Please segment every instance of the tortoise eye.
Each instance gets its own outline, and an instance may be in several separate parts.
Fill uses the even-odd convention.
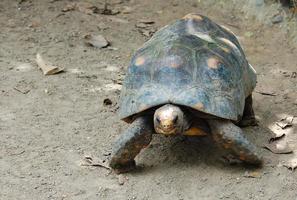
[[[156,117],[156,120],[159,124],[161,122],[159,118],[160,117]]]

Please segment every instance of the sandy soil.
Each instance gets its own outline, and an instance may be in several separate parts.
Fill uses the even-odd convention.
[[[78,1],[56,0],[27,0],[21,1],[1,0],[0,5],[0,176],[0,199],[126,199],[133,200],[168,199],[172,200],[211,199],[297,199],[297,174],[281,165],[295,154],[277,155],[261,148],[270,137],[269,126],[284,115],[297,115],[296,79],[293,74],[297,71],[296,45],[291,42],[289,32],[282,30],[286,21],[276,24],[263,23],[256,18],[241,11],[242,5],[219,3],[209,4],[192,0],[179,1],[175,0],[135,0],[111,1],[112,12],[126,11],[117,15],[87,14],[83,11],[73,10],[66,12],[61,11],[66,5]],[[182,138],[166,138],[156,135],[151,145],[136,158],[140,168],[134,172],[119,177],[103,167],[81,166],[85,156],[107,161],[114,140],[127,125],[120,121],[116,113],[121,84],[132,53],[149,38],[142,34],[143,30],[135,26],[140,19],[149,19],[155,22],[148,30],[153,31],[190,12],[199,12],[230,28],[238,35],[250,62],[258,72],[258,83],[254,97],[254,107],[260,125],[243,129],[257,145],[265,158],[265,166],[261,169],[254,169],[241,166],[231,166],[221,161],[220,152],[209,139],[190,140]],[[65,72],[50,76],[44,76],[35,64],[36,53],[41,53],[45,59],[54,64],[65,68]],[[103,49],[86,46],[83,39],[86,34],[101,34],[111,42],[111,47]],[[293,124],[289,131],[293,137],[296,132],[297,124]],[[88,1],[103,9],[103,1]],[[112,101],[112,105],[106,105],[102,102],[107,98]],[[291,139],[290,144],[293,149],[296,142]],[[262,95],[263,91],[274,95]]]

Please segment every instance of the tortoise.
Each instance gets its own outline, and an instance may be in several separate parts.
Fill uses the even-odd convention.
[[[109,165],[118,173],[128,172],[136,167],[134,157],[151,142],[153,133],[169,136],[181,135],[194,136],[211,135],[215,142],[220,146],[228,150],[238,160],[244,163],[261,166],[263,160],[259,155],[255,146],[248,140],[239,126],[255,125],[256,122],[252,105],[252,92],[256,85],[256,72],[248,62],[242,49],[235,35],[227,28],[217,24],[207,17],[202,15],[192,13],[166,26],[158,31],[139,49],[134,53],[124,81],[120,97],[119,116],[126,122],[130,123],[129,127],[123,132],[115,143]]]

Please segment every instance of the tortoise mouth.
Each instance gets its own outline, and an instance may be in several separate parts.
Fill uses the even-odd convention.
[[[155,129],[157,133],[165,135],[177,135],[177,127],[173,126],[174,127],[164,128],[156,127]]]

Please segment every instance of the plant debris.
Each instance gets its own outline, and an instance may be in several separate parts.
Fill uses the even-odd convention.
[[[276,125],[283,129],[285,129],[292,126],[293,124],[294,116],[286,116],[286,117],[281,119],[280,121],[276,122]]]
[[[79,2],[77,3],[70,3],[65,6],[62,10],[62,12],[66,12],[73,11],[75,10],[89,15],[94,14],[112,15],[117,15],[115,14],[121,13],[119,11],[114,9],[110,9],[108,4],[106,3],[105,3],[103,8],[99,8],[96,6],[90,3],[86,2]]]
[[[39,67],[43,72],[44,75],[52,75],[62,72],[64,69],[57,66],[54,66],[50,64],[48,64],[43,60],[42,56],[38,53],[36,56],[36,62]]]
[[[274,92],[264,92],[260,91],[256,91],[254,92],[258,93],[262,95],[272,96],[276,96],[278,95]]]
[[[29,82],[29,83],[24,80],[20,80],[22,81],[19,81],[15,87],[13,89],[23,94],[26,94],[30,92],[32,88],[32,82]]]
[[[89,34],[84,36],[85,42],[87,45],[92,46],[98,48],[104,48],[108,46],[109,46],[110,43],[101,35],[91,35]]]
[[[268,144],[265,144],[264,148],[265,148],[271,151],[272,153],[277,154],[288,154],[293,152],[293,151],[289,146],[286,140],[285,139],[285,138],[277,140],[276,140],[272,142],[268,142]]]
[[[297,158],[294,158],[283,164],[283,166],[284,166],[291,170],[295,170],[297,167]]]
[[[85,161],[80,165],[83,166],[87,166],[100,167],[110,170],[112,169],[103,161],[98,159],[93,158],[90,156],[85,156],[83,161]]]
[[[247,178],[260,178],[261,177],[261,173],[258,171],[251,171],[253,172],[246,171],[243,176]]]

